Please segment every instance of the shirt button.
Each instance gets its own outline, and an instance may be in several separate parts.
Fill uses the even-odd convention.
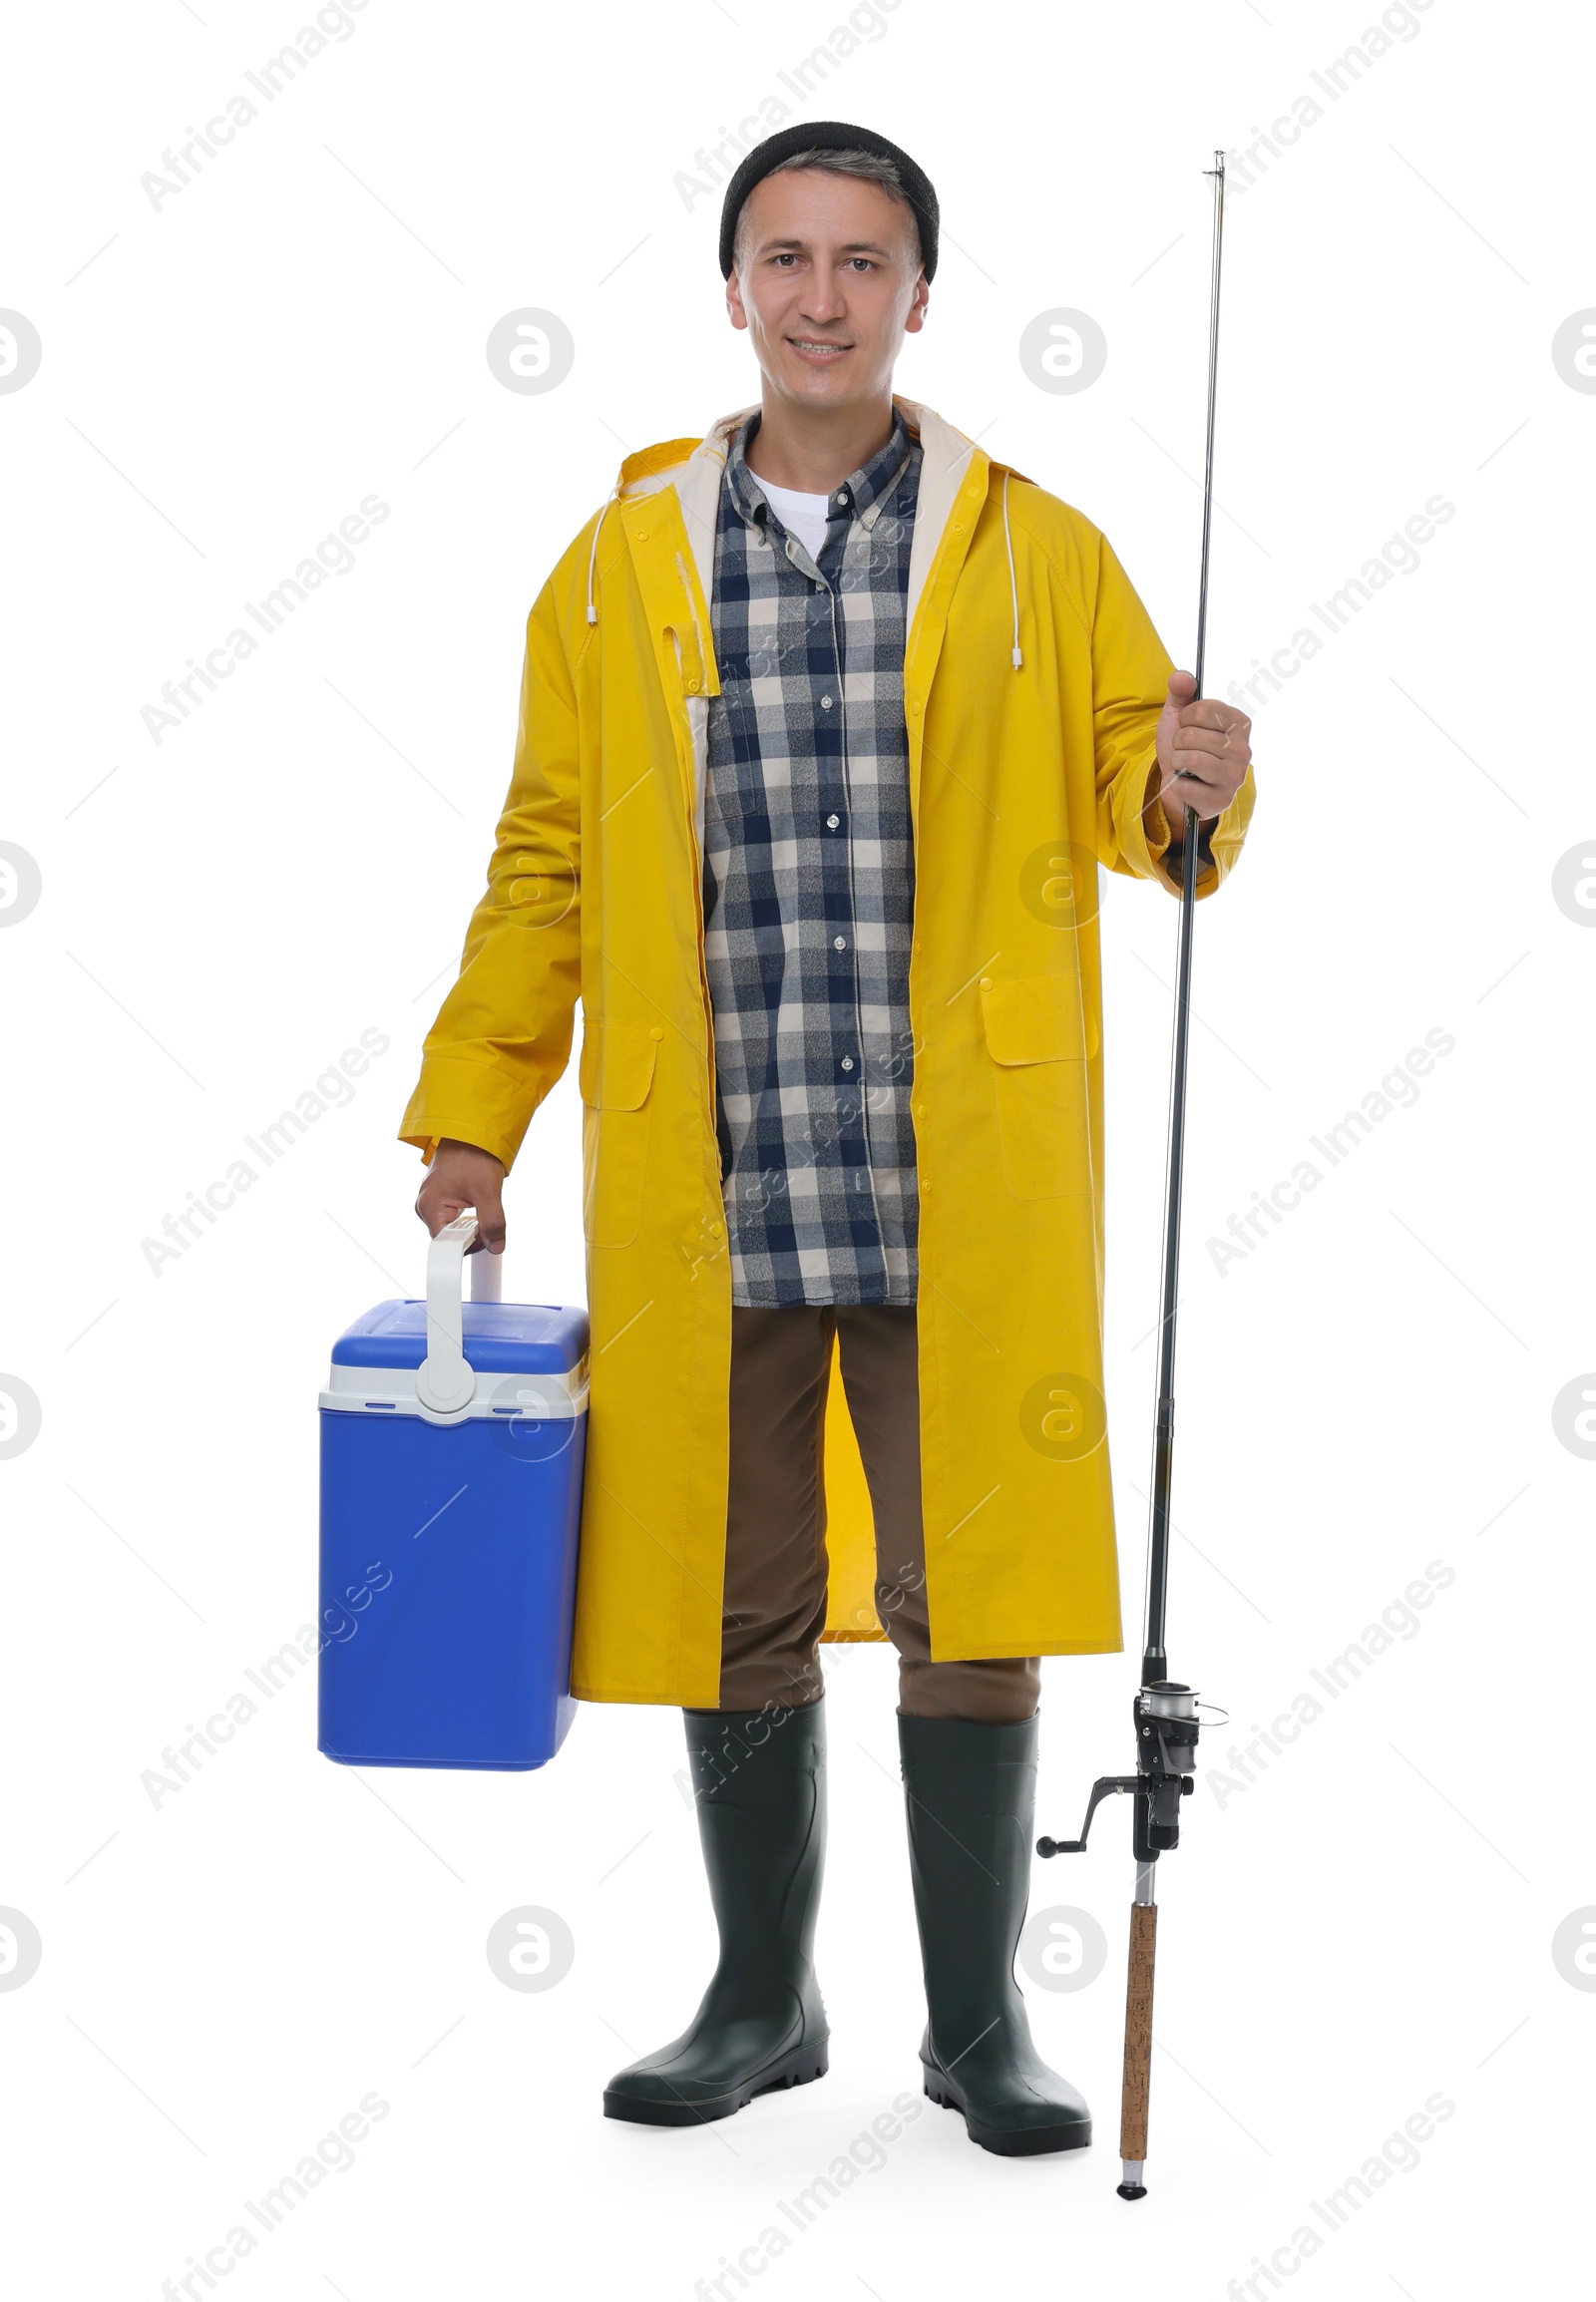
[[[829,695],[821,697],[821,706],[823,709],[830,710],[833,704],[833,698]]]
[[[650,1028],[650,1037],[655,1040],[661,1039],[664,1036],[662,1027],[655,1026]]]
[[[846,949],[846,939],[839,935],[834,940],[834,949],[840,952]]]
[[[840,817],[834,813],[827,817],[826,821],[828,827],[833,829],[838,828],[840,821]]]
[[[916,698],[911,703],[910,708],[913,714],[917,716],[921,714],[922,706],[920,699]]]
[[[989,976],[982,976],[980,979],[980,988],[985,989],[991,987],[993,979]]]
[[[723,1226],[717,1222],[710,1225],[710,1234],[714,1239],[719,1240],[723,1235]]]
[[[845,1056],[841,1062],[841,1067],[846,1071],[851,1071],[854,1066],[854,1059],[850,1056]]]

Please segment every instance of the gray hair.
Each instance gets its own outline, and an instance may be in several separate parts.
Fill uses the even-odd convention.
[[[906,193],[898,166],[892,159],[859,149],[804,149],[784,160],[767,173],[770,177],[804,168],[874,182],[909,208],[916,251],[920,253],[919,223]],[[737,218],[733,246],[733,268],[740,277],[746,253],[746,198]]]

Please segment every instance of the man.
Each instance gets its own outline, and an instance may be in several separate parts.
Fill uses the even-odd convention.
[[[1029,1878],[1040,1656],[1122,1648],[1101,1381],[1102,1130],[1097,864],[1177,890],[1186,805],[1201,822],[1199,896],[1212,894],[1239,853],[1253,801],[1246,718],[1174,669],[1108,544],[1089,522],[890,386],[903,335],[923,328],[938,251],[936,193],[909,155],[874,132],[829,122],[781,131],[749,153],[727,189],[719,252],[729,315],[757,353],[762,397],[710,431],[626,458],[614,498],[571,545],[530,613],[515,771],[488,880],[401,1130],[431,1158],[417,1209],[433,1232],[471,1206],[488,1252],[503,1251],[502,1180],[535,1109],[567,1064],[579,993],[593,1375],[572,1692],[682,1706],[721,1958],[688,2031],[610,2082],[605,2112],[644,2123],[699,2123],[826,2071],[827,2026],[811,1958],[824,1835],[824,1700],[816,1640],[889,1636],[899,1652],[899,1728],[929,2020],[921,2051],[927,2092],[999,2154],[1062,2150],[1090,2140],[1087,2105],[1035,2055],[1011,1969]]]

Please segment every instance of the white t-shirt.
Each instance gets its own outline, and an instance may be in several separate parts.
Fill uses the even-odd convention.
[[[789,533],[800,539],[816,565],[824,542],[827,517],[831,499],[828,494],[810,494],[781,488],[760,478],[758,484]]]

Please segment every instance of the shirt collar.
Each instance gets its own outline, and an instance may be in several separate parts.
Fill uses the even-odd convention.
[[[845,515],[858,518],[867,530],[872,529],[888,493],[904,473],[915,444],[901,409],[894,405],[892,435],[874,457],[844,480],[828,499],[828,520]],[[748,524],[762,526],[771,510],[757,477],[747,465],[745,451],[760,423],[760,410],[755,408],[736,431],[726,459],[726,485],[734,504]]]

